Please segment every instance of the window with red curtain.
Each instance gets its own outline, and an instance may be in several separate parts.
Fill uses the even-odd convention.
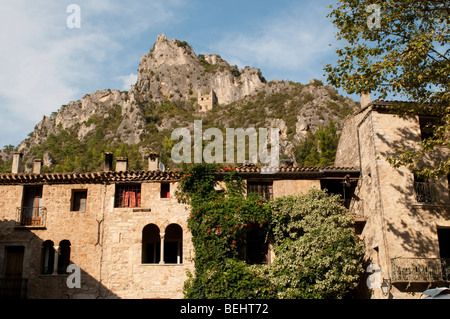
[[[161,183],[161,193],[160,198],[170,198],[170,184],[168,183]]]
[[[115,207],[118,208],[125,207],[132,208],[141,206],[141,184],[135,185],[116,185],[115,202]]]

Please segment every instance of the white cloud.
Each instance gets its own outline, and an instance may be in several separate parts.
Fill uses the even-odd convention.
[[[123,84],[121,88],[122,90],[126,91],[130,90],[131,86],[135,84],[136,84],[137,78],[138,78],[138,74],[134,74],[132,73],[126,76],[120,76],[116,78],[120,81],[122,81]]]
[[[332,23],[327,21],[325,8],[312,1],[307,5],[302,2],[301,6],[292,8],[290,12],[276,18],[262,21],[258,27],[231,34],[227,34],[220,40],[210,46],[230,62],[242,66],[255,64],[266,68],[280,71],[286,74],[286,70],[311,74],[316,73],[318,69],[323,75],[321,63],[326,56],[333,53],[333,49],[328,44],[335,42]]]
[[[129,2],[110,0],[98,0],[94,1],[80,0],[76,2],[81,7],[81,29],[68,29],[66,22],[69,15],[66,10],[71,1],[17,0],[13,1],[1,0],[0,39],[1,46],[0,55],[0,147],[7,144],[19,144],[43,116],[57,110],[60,106],[98,89],[106,89],[115,79],[119,82],[111,85],[127,85],[135,79],[133,74],[118,78],[117,74],[124,74],[123,59],[131,54],[125,43],[131,38],[137,38],[153,27],[159,27],[166,20],[174,19],[179,0],[136,1],[132,6]],[[139,55],[134,63],[139,64]]]

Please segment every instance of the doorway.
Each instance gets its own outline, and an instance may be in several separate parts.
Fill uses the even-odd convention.
[[[12,246],[10,247],[6,247],[6,261],[4,277],[2,280],[0,294],[1,298],[12,299],[25,298],[26,289],[26,285],[24,279],[22,278],[23,274],[23,267],[25,246]]]

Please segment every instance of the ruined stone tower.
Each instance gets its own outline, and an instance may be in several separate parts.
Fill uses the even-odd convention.
[[[217,97],[214,91],[214,90],[211,89],[209,93],[199,92],[198,95],[198,103],[200,107],[200,111],[203,112],[207,112],[213,109],[214,105],[218,104],[217,103]]]

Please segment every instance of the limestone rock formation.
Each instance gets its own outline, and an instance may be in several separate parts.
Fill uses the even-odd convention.
[[[292,153],[293,145],[302,141],[308,132],[332,121],[341,123],[345,112],[354,110],[357,105],[350,99],[341,97],[334,88],[321,85],[316,79],[306,85],[285,81],[273,80],[267,83],[259,69],[248,67],[239,70],[236,66],[232,66],[217,54],[201,55],[197,56],[188,43],[173,39],[168,39],[164,34],[159,36],[150,53],[141,57],[140,62],[138,79],[128,92],[106,89],[87,94],[80,100],[71,102],[49,116],[44,116],[27,138],[16,149],[23,153],[26,161],[34,157],[44,158],[44,166],[52,166],[63,160],[68,161],[70,157],[57,156],[47,149],[51,145],[62,143],[57,147],[79,147],[95,139],[96,143],[111,145],[136,145],[142,154],[150,150],[160,150],[163,139],[168,137],[173,129],[181,127],[192,127],[193,116],[224,127],[275,126],[282,130],[282,150],[285,156],[295,161],[295,157]],[[11,159],[12,151],[5,149],[0,152],[0,170],[2,164]]]
[[[259,69],[247,67],[242,70],[237,70],[237,67],[232,67],[218,55],[206,55],[197,57],[189,44],[175,39],[169,40],[163,35],[157,41],[149,54],[141,58],[137,83],[131,90],[145,98],[159,101],[172,98],[188,100],[192,97],[196,97],[201,92],[208,92],[212,89],[215,93],[219,104],[228,104],[236,101],[248,95],[252,94],[266,83]]]

